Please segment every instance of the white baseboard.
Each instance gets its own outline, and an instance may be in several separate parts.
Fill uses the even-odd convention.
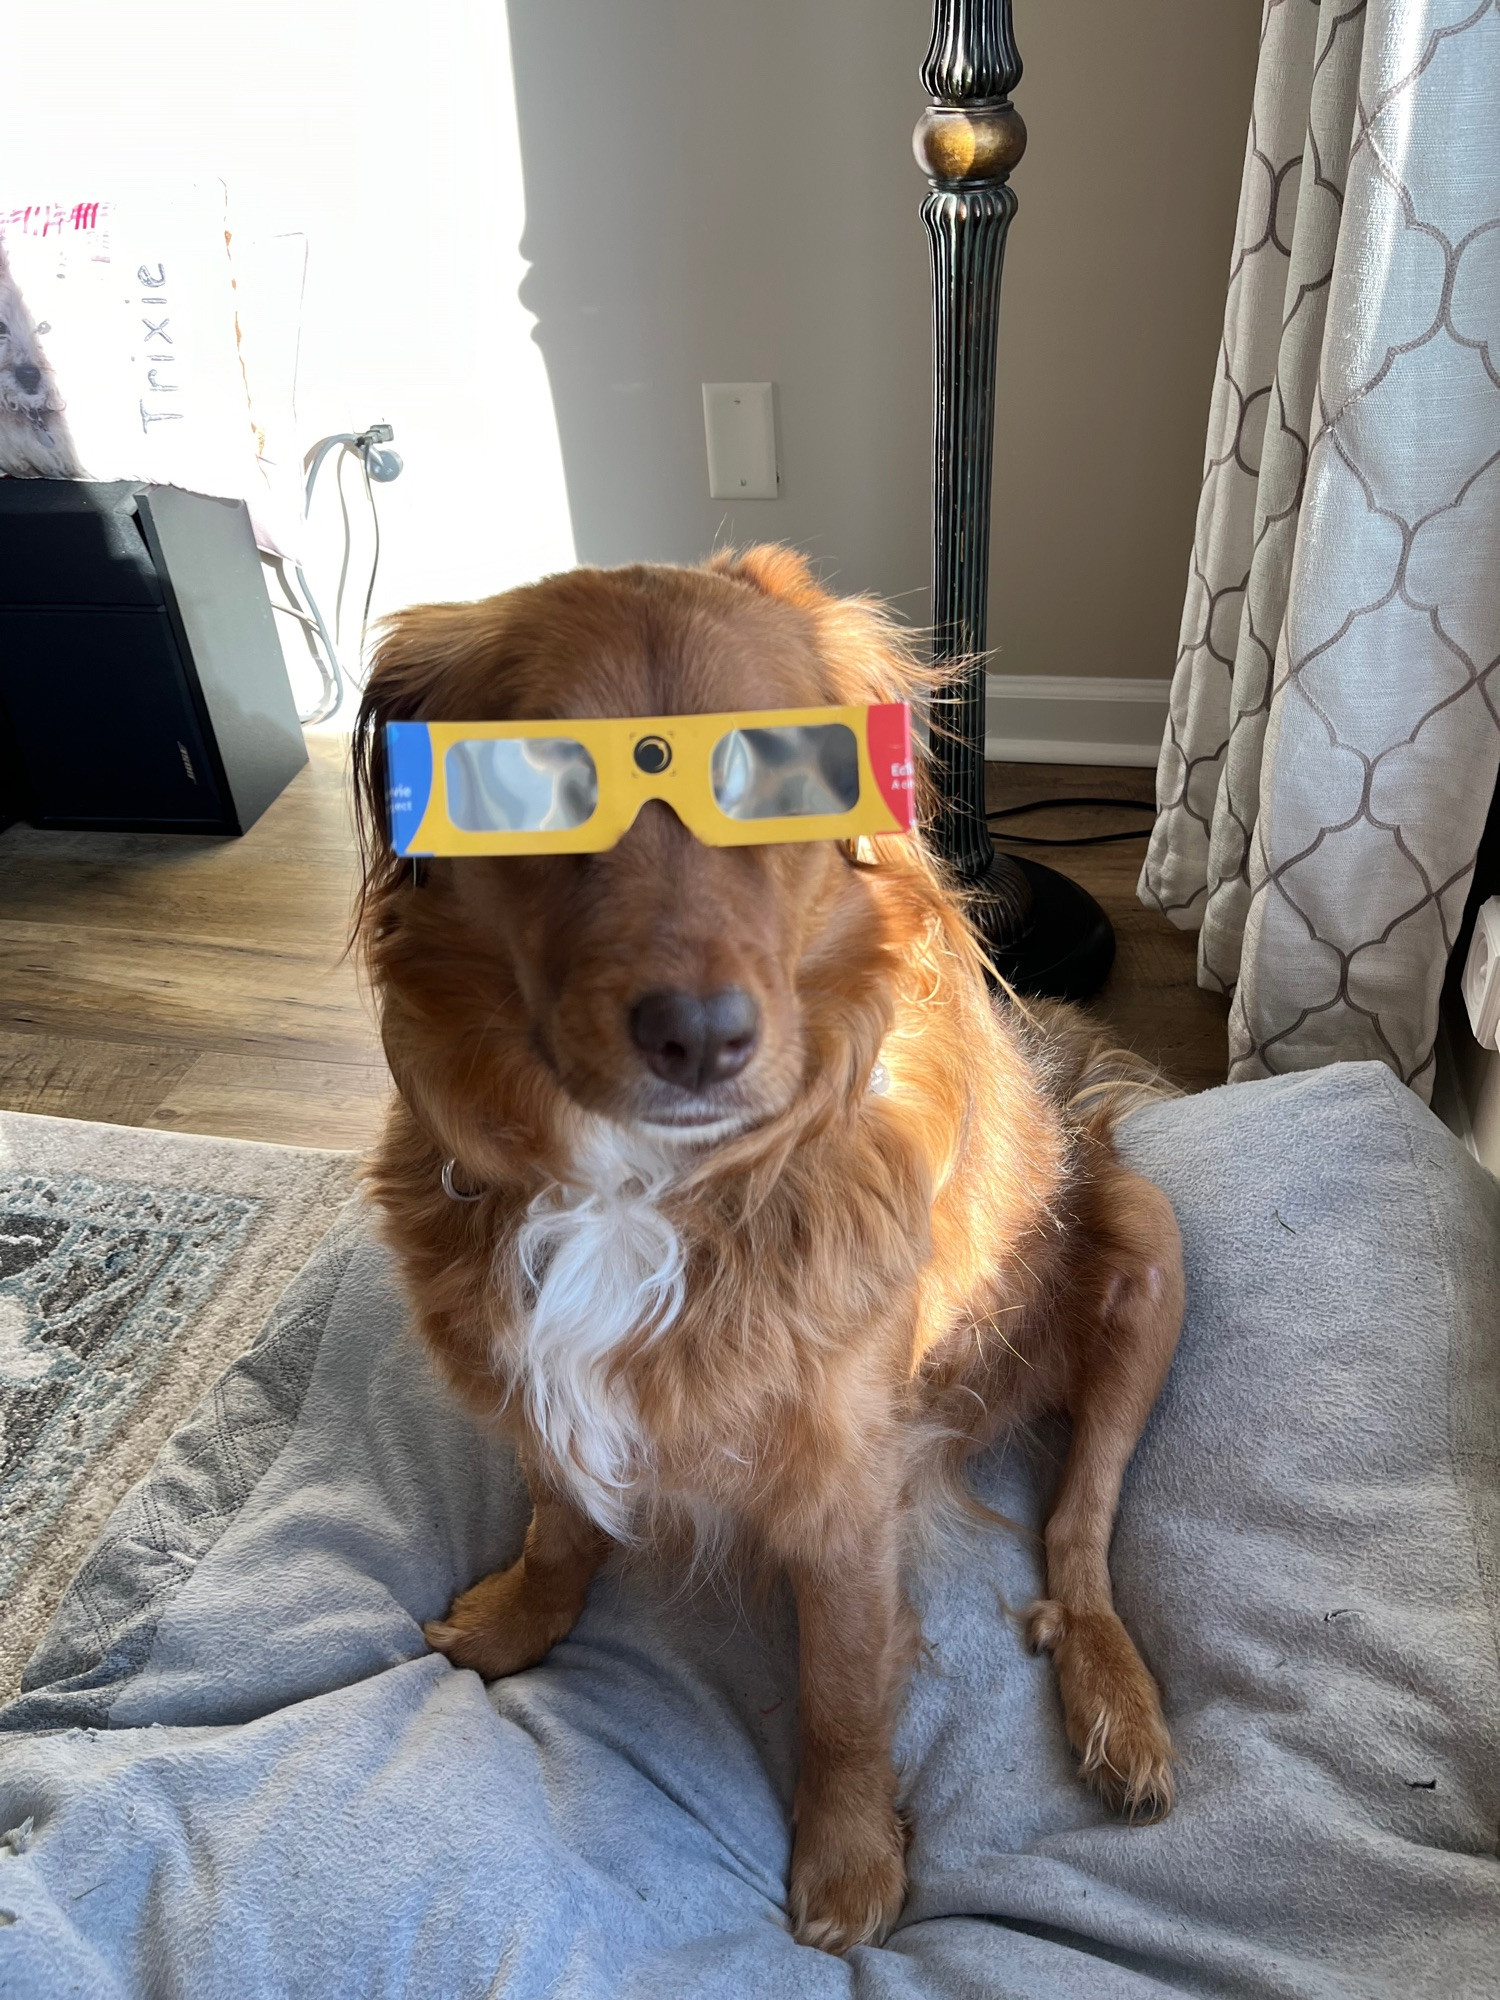
[[[1169,681],[1114,677],[990,675],[987,680],[985,757],[993,761],[1086,764],[1154,769],[1167,719]]]
[[[984,751],[986,760],[994,762],[1091,765],[1155,769],[1159,757],[1159,744],[1139,744],[1064,738],[1009,737],[986,731]]]

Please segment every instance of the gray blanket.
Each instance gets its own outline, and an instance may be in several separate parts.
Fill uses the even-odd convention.
[[[1500,1689],[1496,1645],[1500,1191],[1382,1069],[1350,1065],[1149,1108],[1128,1125],[1128,1151],[1177,1204],[1189,1264],[1189,1324],[1168,1388],[1133,1464],[1113,1554],[1120,1606],[1160,1679],[1181,1759],[1178,1806],[1162,1825],[1132,1829],[1112,1821],[1075,1779],[1048,1662],[1027,1656],[1014,1617],[1040,1584],[1033,1544],[998,1529],[914,1579],[933,1655],[914,1685],[898,1740],[914,1822],[910,1901],[890,1942],[838,1961],[792,1943],[783,1904],[795,1738],[794,1639],[786,1600],[748,1601],[634,1564],[601,1573],[576,1632],[537,1669],[490,1688],[425,1651],[419,1629],[461,1584],[515,1555],[526,1510],[515,1471],[441,1392],[402,1323],[383,1254],[355,1227],[327,1243],[262,1334],[119,1512],[67,1598],[0,1735],[0,1990],[10,2000],[69,1995],[246,1996],[722,1996],[996,1996],[996,2000],[1147,2000],[1147,1996],[1500,1996]],[[994,1507],[1039,1522],[1058,1440],[1040,1432],[979,1463],[975,1484]]]

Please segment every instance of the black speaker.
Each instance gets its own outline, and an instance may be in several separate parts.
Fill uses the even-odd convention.
[[[162,486],[0,478],[0,736],[9,738],[12,794],[23,816],[40,826],[244,833],[308,760],[245,503]]]

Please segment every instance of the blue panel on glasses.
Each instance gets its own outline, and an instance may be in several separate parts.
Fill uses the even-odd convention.
[[[389,819],[392,845],[396,853],[402,857],[415,852],[410,845],[427,810],[431,792],[433,769],[432,745],[427,724],[418,722],[399,722],[386,724],[385,735]]]

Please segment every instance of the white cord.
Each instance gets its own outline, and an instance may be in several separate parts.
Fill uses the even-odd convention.
[[[319,698],[311,711],[298,717],[305,726],[324,721],[341,705],[347,684],[361,691],[366,628],[380,559],[379,517],[373,489],[370,456],[372,447],[387,445],[392,434],[389,425],[372,425],[367,432],[334,434],[313,446],[305,458],[304,516],[310,518],[311,502],[319,471],[330,452],[338,449],[340,470],[344,453],[356,456],[361,463],[374,533],[374,550],[361,621],[358,672],[349,671],[341,664],[338,649],[301,564],[294,564],[296,579],[310,616],[290,606],[275,606],[301,623],[322,682]],[[340,496],[344,527],[344,547],[341,565],[336,624],[341,625],[342,600],[352,548],[352,528],[340,480]],[[402,467],[398,454],[384,450],[377,453],[377,469],[372,477],[383,483],[397,476]],[[289,599],[294,595],[287,580],[283,560],[275,557],[271,559]]]
[[[287,603],[272,602],[273,612],[293,619],[301,626],[311,659],[319,675],[320,691],[312,709],[299,713],[299,722],[305,727],[323,721],[339,706],[343,689],[337,658],[300,565],[294,565],[299,587],[310,609],[304,612],[296,602],[297,594],[286,571],[287,558],[261,551],[263,563],[275,572],[282,591],[287,599]]]

